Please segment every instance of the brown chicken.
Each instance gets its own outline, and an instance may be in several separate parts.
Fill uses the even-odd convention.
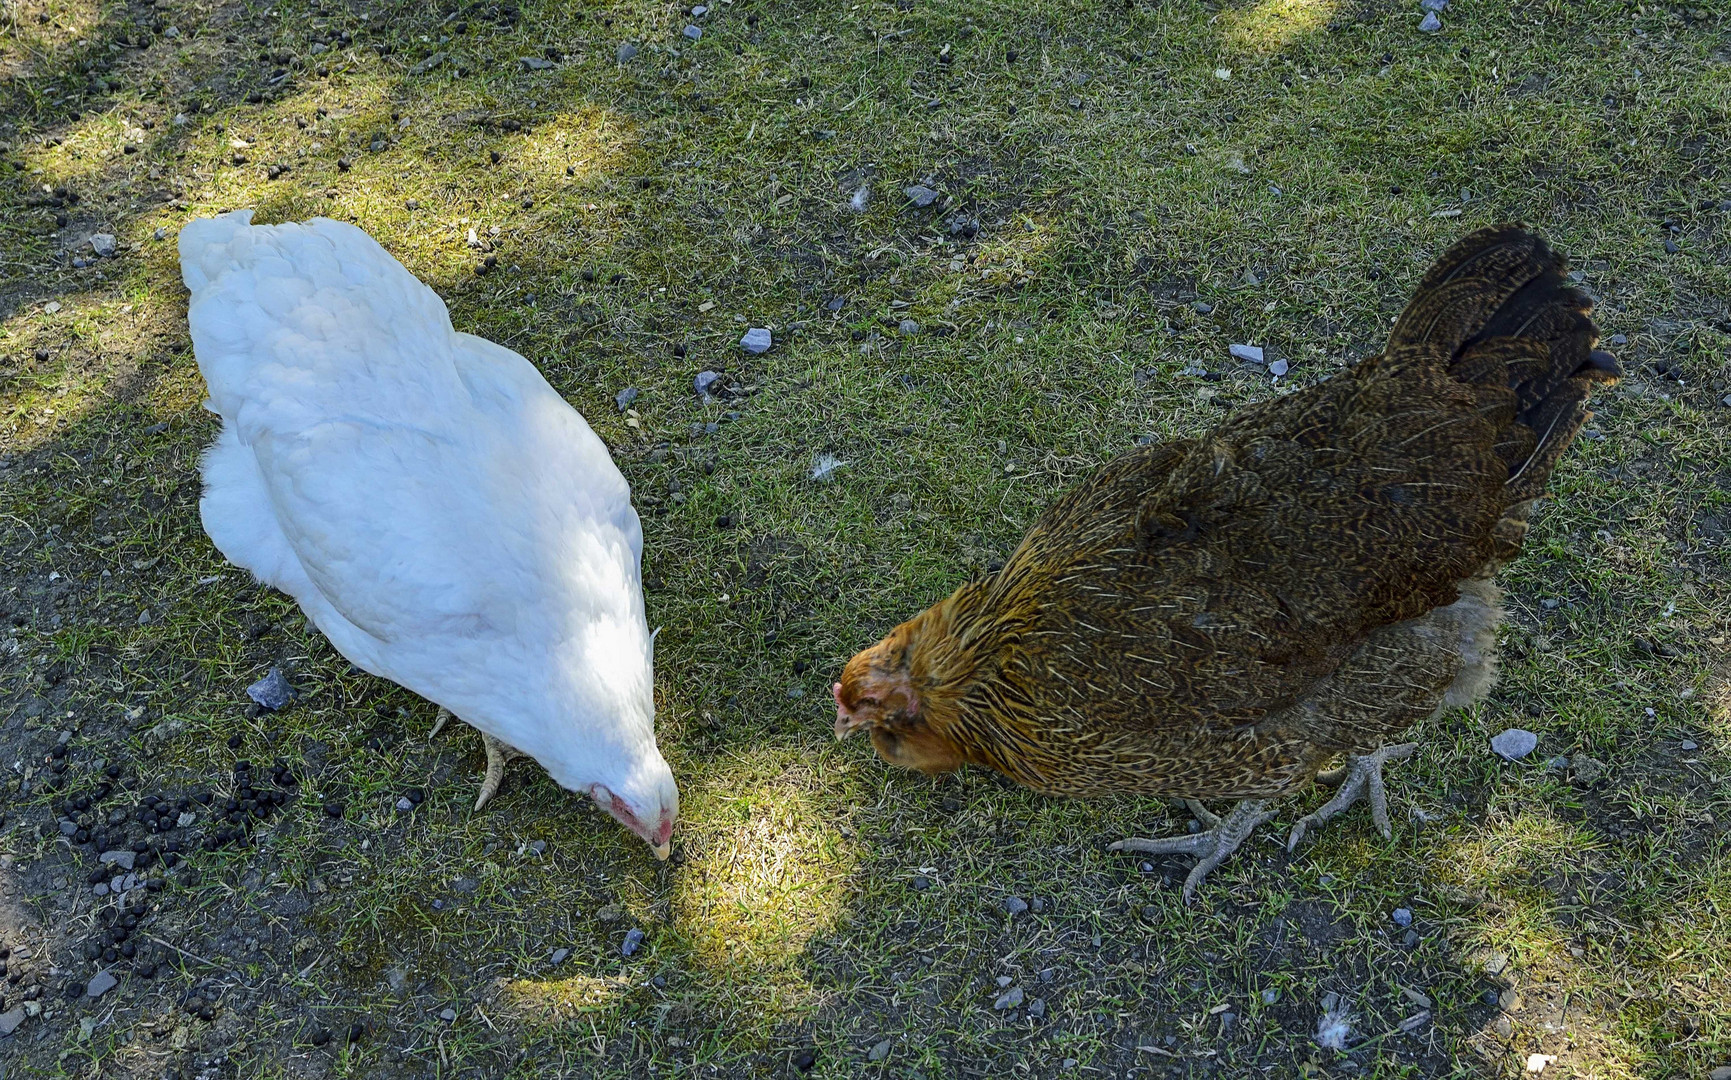
[[[1493,573],[1520,551],[1530,507],[1586,418],[1591,389],[1619,377],[1615,358],[1599,350],[1588,297],[1566,285],[1563,263],[1541,239],[1513,226],[1475,232],[1448,251],[1421,281],[1382,352],[1317,385],[1244,408],[1203,437],[1140,448],[1116,458],[1046,511],[997,575],[965,585],[850,660],[835,688],[837,738],[865,729],[884,760],[932,774],[982,764],[1040,792],[1075,796],[1135,791],[1184,798],[1210,829],[1176,839],[1120,841],[1113,850],[1197,855],[1184,897],[1271,813],[1266,800],[1293,791],[1343,754],[1338,795],[1292,829],[1289,850],[1311,828],[1365,797],[1384,836],[1390,835],[1381,766],[1410,754],[1417,744],[1385,745],[1420,719],[1482,696],[1494,682],[1496,631],[1503,612]],[[1197,799],[1242,799],[1224,820],[1207,813]]]

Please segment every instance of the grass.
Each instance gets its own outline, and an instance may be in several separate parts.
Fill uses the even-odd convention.
[[[816,1076],[1502,1076],[1550,1053],[1547,1075],[1658,1080],[1731,1064],[1730,690],[1727,686],[1731,237],[1731,26],[1721,5],[1454,2],[1432,36],[1409,6],[1313,0],[1212,3],[718,2],[706,18],[651,3],[108,3],[8,0],[0,43],[0,606],[0,745],[9,760],[0,933],[52,992],[7,1048],[21,1076],[468,1076],[769,1076],[814,1049]],[[1004,554],[1054,494],[1138,437],[1191,434],[1275,388],[1226,358],[1229,342],[1260,343],[1303,385],[1374,349],[1426,262],[1470,226],[1524,218],[1572,256],[1630,373],[1561,469],[1509,585],[1504,679],[1487,704],[1424,725],[1420,755],[1394,770],[1391,842],[1355,810],[1290,858],[1269,838],[1216,873],[1192,908],[1176,899],[1186,859],[1141,864],[1102,851],[1109,839],[1185,827],[1156,800],[1056,803],[974,773],[935,782],[896,773],[829,735],[825,685],[850,653]],[[611,444],[645,517],[662,745],[683,785],[684,815],[668,867],[526,763],[487,813],[468,813],[482,754],[467,730],[427,743],[431,705],[349,670],[290,604],[223,563],[197,525],[197,454],[214,432],[187,342],[172,236],[188,218],[249,204],[267,221],[323,214],[357,221],[448,300],[455,324],[524,352]],[[224,790],[234,758],[295,760],[304,788],[254,851],[198,856],[144,922],[165,970],[90,1005],[66,1005],[48,965],[89,977],[87,863],[60,840],[37,769],[61,729],[75,731],[69,791],[84,789],[93,759],[125,762],[122,792]],[[285,714],[247,715],[242,688],[276,662],[304,692]],[[1326,993],[1355,1015],[1350,1054],[1312,1041]],[[1531,760],[1499,763],[1486,739],[1517,723],[1542,736]],[[775,350],[746,358],[735,344],[747,325],[773,329]],[[700,405],[692,377],[724,370],[730,397]],[[98,231],[118,237],[119,257],[76,269]],[[196,984],[221,998],[208,1024],[179,1005]],[[1025,992],[1021,1008],[993,1010],[1003,976]],[[428,793],[413,815],[390,809],[410,785]],[[941,196],[920,211],[901,192],[922,182]],[[827,484],[810,478],[825,453],[844,461]],[[619,955],[630,928],[648,935],[636,958]],[[1389,918],[1411,909],[1415,942]]]

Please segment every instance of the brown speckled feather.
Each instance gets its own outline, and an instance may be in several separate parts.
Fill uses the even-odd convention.
[[[962,588],[851,661],[837,689],[838,705],[870,714],[881,686],[907,685],[906,704],[871,716],[873,740],[887,759],[931,770],[978,762],[1039,790],[1070,795],[1129,789],[1194,797],[1271,796],[1303,780],[1340,751],[1367,751],[1442,706],[1488,686],[1498,601],[1488,576],[1519,549],[1527,510],[1585,418],[1588,392],[1616,375],[1615,361],[1598,351],[1587,299],[1564,284],[1562,264],[1538,237],[1506,227],[1473,234],[1451,249],[1422,279],[1383,352],[1314,387],[1242,409],[1202,438],[1134,450],[1112,461],[1045,512],[998,575]]]

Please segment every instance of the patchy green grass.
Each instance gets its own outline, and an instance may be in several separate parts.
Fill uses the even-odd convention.
[[[716,3],[705,18],[651,3],[224,4],[14,0],[0,12],[0,607],[0,746],[8,763],[0,935],[14,951],[7,1008],[40,983],[47,1009],[0,1047],[22,1076],[774,1076],[815,1050],[815,1076],[1507,1076],[1549,1053],[1548,1075],[1658,1080],[1731,1064],[1728,661],[1731,371],[1731,24],[1722,5],[1453,2],[1437,35],[1419,34],[1417,7],[1334,1]],[[1420,755],[1394,770],[1395,838],[1385,844],[1356,810],[1289,859],[1273,826],[1185,906],[1176,899],[1186,862],[1107,856],[1105,841],[1185,825],[1156,801],[1054,803],[974,773],[935,782],[893,772],[829,734],[826,682],[854,650],[1004,554],[1055,493],[1137,437],[1191,434],[1275,388],[1227,359],[1228,342],[1261,343],[1305,384],[1374,349],[1426,261],[1468,228],[1508,218],[1530,221],[1573,257],[1630,372],[1562,468],[1510,585],[1504,681],[1488,704],[1425,725]],[[485,814],[467,811],[482,755],[466,728],[430,745],[431,705],[347,669],[290,604],[221,562],[197,525],[197,453],[214,432],[187,342],[172,236],[188,218],[246,204],[271,221],[322,214],[355,220],[448,299],[455,323],[527,354],[611,444],[645,514],[663,745],[686,795],[671,866],[525,764]],[[90,790],[95,759],[122,764],[121,797],[230,790],[234,759],[293,761],[302,791],[248,849],[197,855],[156,894],[118,988],[96,1004],[66,1004],[101,907],[85,883],[93,856],[62,841],[41,770],[60,730],[74,733],[66,794]],[[248,716],[242,688],[276,662],[305,693],[291,712]],[[1322,1051],[1312,1039],[1328,993],[1354,1014],[1350,1054]],[[1487,736],[1515,723],[1542,735],[1530,761],[1499,763]],[[729,398],[702,406],[690,387],[701,369],[726,371]],[[749,359],[735,345],[747,325],[772,327],[777,348]],[[118,237],[119,257],[77,269],[97,232]],[[195,985],[220,999],[210,1022],[182,1004]],[[922,182],[941,194],[922,211],[901,193]],[[844,461],[826,484],[810,476],[822,454]],[[428,796],[411,815],[392,806],[416,785]],[[1005,977],[1024,1003],[994,1011]]]

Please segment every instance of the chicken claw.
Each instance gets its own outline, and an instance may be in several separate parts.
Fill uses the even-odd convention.
[[[502,785],[506,763],[513,758],[526,756],[521,752],[486,733],[480,732],[487,758],[487,766],[474,809],[479,812],[497,793]],[[438,735],[454,716],[448,709],[441,707],[428,737],[429,741]]]
[[[1370,754],[1353,756],[1345,766],[1318,774],[1317,781],[1327,784],[1340,784],[1339,790],[1332,799],[1312,813],[1300,819],[1294,826],[1287,844],[1288,851],[1293,851],[1310,829],[1325,822],[1363,797],[1369,802],[1374,823],[1386,840],[1393,834],[1387,808],[1382,768],[1388,763],[1405,759],[1417,750],[1417,742],[1382,747]]]
[[[1197,800],[1186,800],[1186,804],[1205,828],[1196,834],[1158,839],[1129,838],[1109,845],[1109,851],[1128,851],[1150,854],[1192,854],[1199,857],[1183,884],[1182,896],[1187,903],[1192,901],[1196,888],[1208,874],[1236,850],[1254,829],[1275,816],[1275,811],[1267,809],[1267,801],[1247,799],[1239,802],[1224,819],[1209,812]]]

